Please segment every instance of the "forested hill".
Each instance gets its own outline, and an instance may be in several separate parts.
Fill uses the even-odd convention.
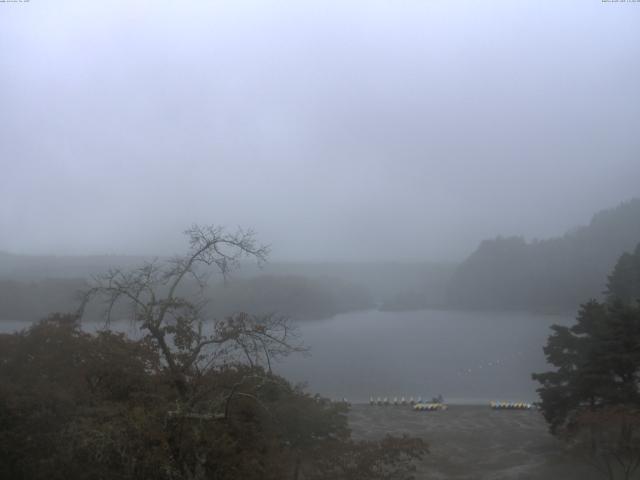
[[[447,290],[447,302],[451,307],[503,309],[564,310],[575,309],[579,304],[590,298],[601,298],[605,289],[607,274],[611,271],[620,255],[633,250],[640,241],[640,199],[636,198],[611,209],[602,211],[594,215],[589,225],[572,230],[561,237],[527,243],[522,237],[500,237],[482,242],[475,252],[460,265],[454,273]]]
[[[274,313],[300,320],[327,318],[341,313],[374,308],[374,302],[367,288],[333,277],[308,277],[292,275],[262,275],[257,277],[237,278],[227,283],[219,282],[209,285],[205,295],[212,300],[207,303],[206,310],[210,317],[220,318],[241,311],[259,315]],[[78,291],[88,288],[87,280],[80,278],[52,278],[33,281],[17,281],[0,277],[0,320],[34,321],[45,317],[52,312],[71,312],[77,310],[79,303]],[[199,289],[195,282],[185,282],[185,289],[179,293],[190,299]],[[102,308],[87,312],[87,320],[100,320]],[[124,318],[130,312],[116,309],[114,313],[114,318]]]
[[[430,262],[405,263],[401,262],[276,262],[268,262],[262,269],[249,262],[243,263],[240,269],[233,272],[227,286],[220,284],[221,277],[213,274],[210,294],[213,313],[223,316],[239,309],[254,313],[275,312],[303,319],[325,318],[340,313],[373,308],[383,303],[385,309],[411,309],[444,304],[446,285],[456,265]],[[76,308],[78,290],[86,287],[86,282],[92,277],[114,268],[129,270],[155,257],[106,255],[100,256],[38,256],[18,255],[0,252],[0,320],[35,320],[55,311],[69,311]]]

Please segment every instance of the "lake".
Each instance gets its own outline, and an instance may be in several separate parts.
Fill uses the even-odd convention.
[[[569,316],[538,315],[524,312],[485,312],[424,310],[409,312],[389,312],[371,311],[342,314],[329,319],[299,323],[299,331],[305,344],[310,350],[309,355],[294,355],[274,364],[274,370],[294,382],[307,382],[309,390],[336,399],[345,397],[354,402],[365,402],[371,397],[430,397],[440,394],[450,403],[484,403],[490,400],[535,401],[537,384],[531,380],[531,373],[548,370],[542,349],[550,332],[549,326],[555,323],[570,324],[575,320]],[[25,328],[26,323],[7,321],[0,324],[4,332]],[[117,325],[115,329],[127,331],[128,326]]]
[[[311,353],[307,358],[297,355],[277,364],[277,372],[296,382],[307,381],[310,390],[334,398],[345,397],[354,402],[368,401],[370,396],[429,397],[442,394],[447,401],[458,403],[483,403],[490,400],[535,401],[537,384],[531,380],[531,373],[548,369],[542,349],[550,333],[549,326],[555,323],[570,324],[575,320],[569,316],[538,315],[524,312],[495,313],[460,311],[426,310],[409,312],[389,312],[371,311],[338,315],[331,319],[300,324],[300,332]]]

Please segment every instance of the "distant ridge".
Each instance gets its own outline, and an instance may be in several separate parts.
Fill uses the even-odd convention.
[[[236,291],[217,292],[220,307],[236,307],[241,300],[244,305],[283,311],[313,317],[377,305],[383,310],[417,310],[427,308],[450,308],[568,312],[590,298],[602,298],[607,277],[621,254],[634,250],[640,241],[640,198],[634,198],[615,207],[597,212],[588,225],[572,229],[560,237],[527,242],[523,237],[499,237],[483,241],[473,253],[459,265],[437,262],[269,262],[262,271],[252,264],[245,264],[233,277],[239,288],[250,288],[256,293],[251,297],[244,297]],[[36,314],[26,314],[27,310],[36,310],[38,315],[70,305],[72,294],[92,276],[113,268],[132,268],[154,256],[101,255],[81,256],[18,255],[0,251],[0,285],[5,291],[0,297],[0,319],[34,318]],[[306,285],[304,307],[282,300],[300,285]],[[348,295],[341,297],[327,287],[330,279]],[[321,311],[318,306],[323,300],[329,306]],[[257,281],[261,289],[252,288]],[[291,281],[295,277],[306,280]],[[268,302],[265,296],[270,291]]]
[[[589,225],[573,229],[562,236],[545,240],[528,242],[522,237],[499,237],[481,242],[478,248],[455,270],[447,289],[447,304],[451,307],[489,309],[572,310],[590,298],[602,298],[607,277],[620,255],[633,250],[640,241],[640,198],[634,198],[615,207],[598,212],[593,216]]]

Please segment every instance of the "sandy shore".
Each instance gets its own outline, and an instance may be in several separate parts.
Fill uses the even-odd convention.
[[[479,479],[494,480],[503,479],[588,480],[601,478],[596,471],[573,459],[563,451],[562,445],[549,434],[543,418],[538,411],[495,411],[486,406],[452,406],[445,412],[415,412],[409,407],[353,405],[350,415],[350,424],[355,438],[366,439],[380,438],[386,434],[419,436],[429,442],[431,452],[418,467],[417,479]]]

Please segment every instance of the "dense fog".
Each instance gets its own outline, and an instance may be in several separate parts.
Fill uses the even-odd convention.
[[[401,260],[462,261],[484,239],[502,234],[544,239],[588,223],[592,214],[638,194],[640,140],[637,134],[640,39],[640,10],[632,5],[577,1],[543,2],[382,2],[258,2],[34,1],[3,4],[0,14],[0,160],[0,250],[24,254],[173,254],[183,251],[182,231],[193,223],[253,227],[272,249],[273,260]]]
[[[111,0],[0,0],[0,479],[125,480],[471,480],[639,478],[640,459],[640,0],[327,0]]]

